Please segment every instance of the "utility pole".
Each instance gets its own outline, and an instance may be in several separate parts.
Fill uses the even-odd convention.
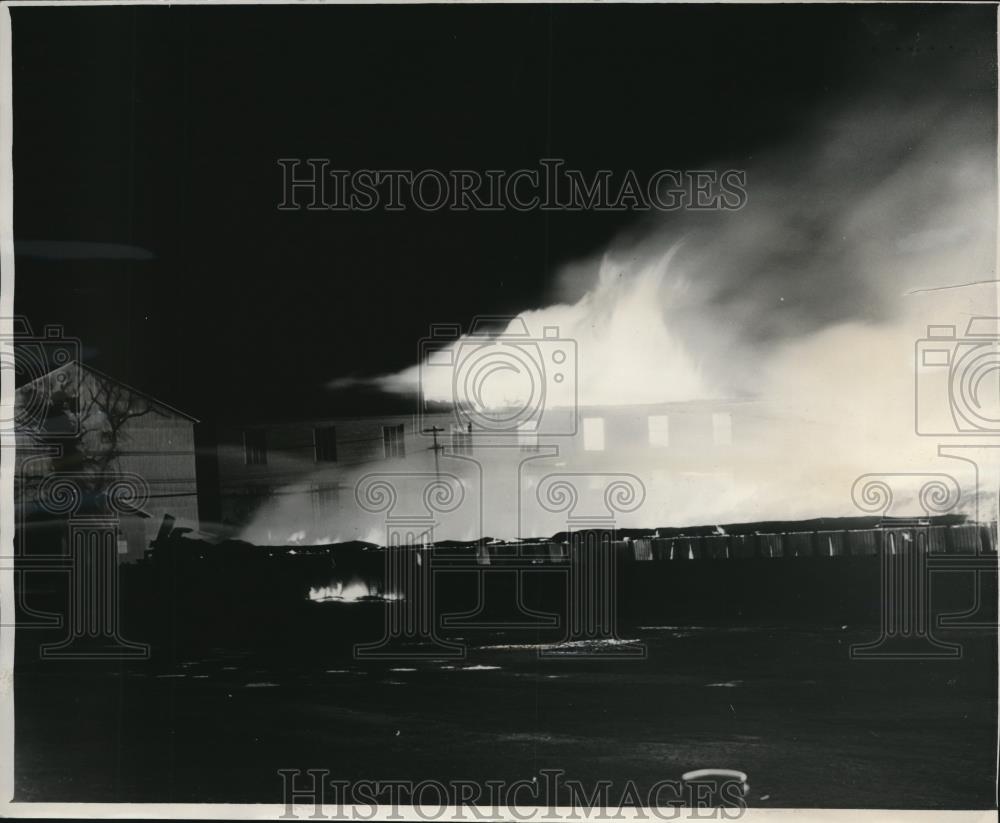
[[[434,452],[435,475],[439,475],[439,452],[445,447],[438,443],[438,433],[443,433],[445,429],[435,426],[433,426],[428,429],[424,429],[422,433],[431,433],[433,437],[433,444],[430,449]]]

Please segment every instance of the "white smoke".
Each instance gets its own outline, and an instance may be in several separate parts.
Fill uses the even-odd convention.
[[[697,351],[685,345],[665,320],[664,306],[672,306],[687,289],[687,280],[673,272],[671,263],[680,245],[675,245],[664,252],[621,259],[610,251],[598,264],[593,287],[576,301],[523,312],[495,336],[497,340],[515,340],[523,327],[532,339],[542,338],[545,328],[557,329],[559,339],[575,342],[578,372],[576,382],[548,383],[545,407],[554,408],[582,405],[620,405],[664,402],[721,396],[721,387],[707,383],[698,362]],[[422,393],[424,400],[445,403],[473,401],[465,391],[455,389],[453,368],[438,368],[429,362],[372,381],[384,390],[406,394]],[[525,404],[533,385],[514,367],[493,371],[483,385],[486,400],[493,399],[495,408]],[[480,337],[467,335],[443,348],[450,362],[459,362],[462,346],[479,345]]]
[[[668,519],[650,519],[648,510],[632,516],[636,526],[858,514],[849,493],[854,479],[867,472],[954,472],[963,468],[937,455],[939,440],[916,436],[914,415],[915,345],[931,324],[955,325],[960,337],[970,317],[996,315],[996,165],[990,124],[942,105],[911,110],[882,107],[829,122],[806,143],[761,159],[748,172],[749,202],[741,212],[667,218],[646,224],[593,261],[573,264],[561,278],[562,302],[523,312],[519,318],[536,337],[548,325],[576,342],[579,361],[579,404],[584,407],[754,396],[765,403],[784,444],[777,452],[771,442],[740,445],[741,477],[755,476],[754,484],[708,496],[670,485]],[[377,380],[386,390],[413,391],[420,370],[415,368]],[[450,400],[452,384],[425,380],[421,388],[429,399]],[[646,480],[665,476],[652,455],[648,465],[627,467]],[[966,489],[964,510],[973,507],[977,492]],[[516,394],[513,381],[503,393]]]
[[[964,487],[960,510],[973,514],[984,489],[969,485],[968,467],[938,454],[940,440],[914,433],[915,345],[931,324],[955,325],[960,337],[970,317],[996,315],[996,165],[992,117],[942,101],[905,109],[868,101],[849,113],[832,116],[794,142],[754,161],[747,171],[748,204],[738,212],[660,215],[643,223],[594,259],[576,262],[559,274],[552,304],[525,310],[507,330],[523,323],[535,339],[549,326],[576,344],[578,401],[581,406],[625,405],[724,398],[757,398],[776,438],[741,442],[738,425],[730,456],[732,477],[710,495],[690,478],[720,471],[707,453],[703,464],[682,474],[651,451],[644,463],[622,467],[643,479],[647,502],[618,525],[652,527],[860,514],[850,495],[854,480],[866,473],[954,473]],[[558,521],[511,522],[507,503],[488,494],[481,524],[444,526],[435,538],[518,537],[518,527],[541,535],[558,529]],[[448,402],[455,396],[451,372],[425,364],[368,381],[382,389]],[[524,397],[514,370],[501,370],[491,377],[493,402],[512,405]],[[894,513],[918,514],[913,489],[903,489]],[[556,406],[573,402],[568,387],[552,387],[546,403]],[[288,535],[298,528],[272,510],[254,525],[281,520]],[[477,341],[467,336],[451,345],[453,351]],[[355,526],[358,536],[372,526]]]

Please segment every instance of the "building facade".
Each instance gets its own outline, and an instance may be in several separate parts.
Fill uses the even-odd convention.
[[[166,515],[179,526],[195,530],[199,527],[194,429],[197,419],[93,368],[72,361],[19,387],[16,392],[16,416],[17,450],[15,495],[25,550],[65,552],[65,519],[114,509],[119,521],[119,559],[133,561],[143,557]],[[76,499],[71,507],[62,505],[61,489]],[[115,496],[115,507],[107,506],[106,496]]]
[[[230,533],[259,544],[361,540],[383,543],[387,523],[429,517],[435,539],[516,538],[551,534],[593,517],[610,516],[618,526],[643,527],[703,522],[726,510],[727,501],[760,466],[756,458],[763,438],[773,436],[776,428],[762,405],[745,399],[546,410],[546,421],[490,426],[458,411],[404,415],[329,418],[218,427],[215,434],[218,486],[204,492],[215,496],[220,523]],[[608,512],[607,487],[619,481],[633,489]],[[460,501],[427,501],[427,488],[444,483]],[[556,481],[576,494],[573,505],[563,509],[549,486]],[[366,491],[374,482],[393,497],[387,510]]]

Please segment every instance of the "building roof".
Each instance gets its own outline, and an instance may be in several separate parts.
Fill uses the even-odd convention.
[[[18,387],[16,392],[21,392],[28,386],[44,381],[50,380],[54,375],[74,369],[78,369],[82,372],[89,373],[103,380],[109,380],[151,403],[164,412],[173,416],[181,417],[193,423],[200,423],[199,419],[135,387],[105,373],[87,364],[73,360]]]

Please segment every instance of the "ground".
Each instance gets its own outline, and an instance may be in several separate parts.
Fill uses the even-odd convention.
[[[630,779],[643,792],[657,782],[699,767],[736,768],[749,774],[749,805],[783,807],[995,808],[996,704],[996,634],[938,633],[944,639],[963,644],[961,659],[917,662],[851,661],[848,647],[874,639],[873,629],[760,627],[742,629],[648,626],[628,632],[647,645],[646,660],[539,659],[536,650],[501,635],[479,638],[463,660],[359,666],[349,655],[297,651],[293,665],[285,658],[219,649],[181,661],[169,670],[147,664],[72,664],[40,661],[20,649],[16,684],[17,800],[283,802],[280,769],[328,769],[332,778],[348,779],[529,780],[543,769],[558,769],[587,786],[605,778],[622,788]]]

